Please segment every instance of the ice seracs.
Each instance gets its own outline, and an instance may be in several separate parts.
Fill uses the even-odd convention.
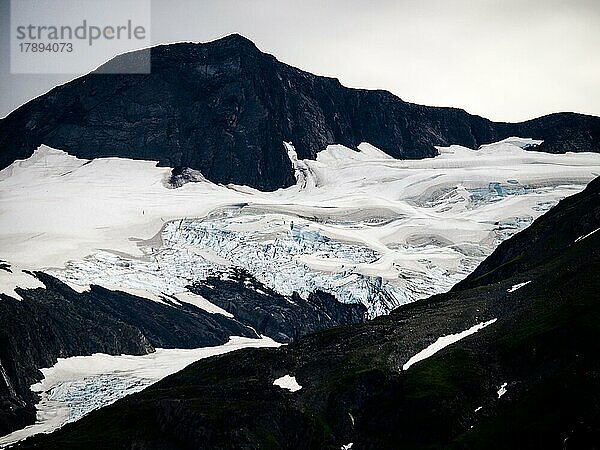
[[[283,389],[286,389],[292,392],[296,392],[303,387],[297,382],[295,377],[288,375],[283,376],[274,380],[273,385],[278,386]]]

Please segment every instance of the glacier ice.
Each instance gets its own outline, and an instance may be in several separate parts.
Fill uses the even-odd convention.
[[[319,290],[334,294],[340,301],[348,303],[363,302],[373,316],[386,312],[393,306],[413,300],[392,283],[377,276],[363,275],[356,270],[358,265],[374,263],[380,256],[378,252],[366,246],[343,242],[328,237],[300,218],[280,215],[252,216],[230,214],[231,217],[212,219],[184,219],[167,223],[161,233],[162,246],[155,248],[149,248],[145,258],[132,258],[107,251],[100,251],[82,261],[70,261],[64,270],[48,272],[70,283],[108,285],[171,296],[186,290],[187,286],[212,276],[226,277],[230,267],[243,268],[264,284],[285,295],[295,292],[306,298],[312,292]],[[323,263],[321,270],[315,270],[311,265]]]
[[[155,186],[163,174],[149,187],[151,197],[137,191],[131,193],[136,205],[125,202],[125,206],[142,210],[142,221],[160,218],[161,228],[157,236],[135,239],[136,251],[125,250],[114,239],[103,243],[83,258],[73,258],[47,271],[73,286],[85,286],[92,283],[140,294],[159,301],[162,296],[175,296],[186,292],[186,286],[212,276],[226,277],[232,267],[245,269],[262,283],[280,293],[288,295],[295,291],[304,296],[318,289],[334,294],[339,301],[365,303],[371,317],[387,313],[396,306],[445,291],[469,273],[501,242],[528,225],[562,198],[579,191],[600,167],[600,154],[554,155],[522,150],[540,143],[529,139],[511,138],[473,151],[459,146],[440,148],[440,156],[428,160],[397,161],[368,144],[360,144],[358,152],[336,144],[318,154],[316,161],[298,159],[290,142],[284,144],[296,171],[298,185],[269,194],[238,186],[217,186],[205,181],[188,183],[177,189]],[[124,222],[133,219],[120,209]],[[75,170],[69,177],[77,175],[77,165],[69,159]],[[194,203],[192,193],[204,200]],[[116,194],[110,190],[111,202]]]
[[[79,159],[42,145],[29,159],[18,161],[0,172],[0,258],[12,271],[0,270],[0,291],[16,297],[15,287],[44,287],[41,283],[21,270],[44,270],[81,291],[93,283],[125,291],[157,301],[191,302],[214,314],[228,314],[185,288],[212,275],[227,278],[233,268],[243,268],[271,289],[286,295],[296,291],[305,296],[317,289],[333,293],[340,301],[365,303],[371,317],[384,314],[398,305],[445,291],[468,274],[505,239],[524,228],[563,198],[578,192],[600,172],[600,155],[588,153],[556,155],[524,150],[541,142],[530,139],[512,138],[474,150],[455,145],[438,149],[439,156],[422,160],[398,161],[365,142],[355,150],[333,144],[312,160],[299,160],[291,143],[284,144],[296,173],[297,185],[273,192],[262,192],[243,186],[221,186],[208,182],[198,173],[187,173],[173,181],[170,168],[157,167],[155,162],[117,158]],[[146,357],[117,357],[121,368],[125,361],[135,366],[126,374],[102,365],[111,357],[94,355],[82,365],[76,357],[71,371],[55,378],[65,360],[45,372],[39,414],[48,414],[41,422],[11,435],[10,440],[55,427],[163,376],[175,367],[148,374],[157,365]],[[166,360],[179,362],[187,360],[174,349]],[[88,374],[89,361],[102,361],[98,370]]]

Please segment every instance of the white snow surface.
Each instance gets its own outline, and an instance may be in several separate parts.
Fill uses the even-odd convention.
[[[44,287],[39,281],[21,270],[45,270],[80,291],[93,283],[160,301],[164,295],[174,295],[182,301],[195,302],[213,313],[225,313],[216,306],[187,292],[186,285],[210,275],[225,275],[232,266],[244,268],[269,287],[285,295],[297,290],[302,296],[317,288],[334,294],[340,301],[365,303],[371,316],[382,315],[398,305],[445,291],[472,271],[500,242],[526,226],[561,199],[578,192],[600,172],[600,154],[588,153],[555,155],[522,149],[540,144],[532,139],[512,138],[474,150],[459,146],[439,148],[440,156],[421,160],[396,160],[371,145],[362,143],[357,151],[336,144],[319,153],[316,160],[298,160],[292,144],[284,143],[296,171],[297,185],[273,192],[262,192],[243,186],[221,186],[203,180],[173,189],[165,184],[171,169],[156,166],[155,162],[118,158],[80,159],[42,145],[29,159],[17,161],[0,172],[0,259],[9,264],[11,272],[0,270],[0,291],[18,298],[14,287]]]
[[[507,388],[507,384],[505,381],[500,387],[498,391],[497,392],[498,398],[501,398],[507,391],[506,386]]]
[[[528,280],[528,281],[516,284],[512,286],[506,291],[510,293],[511,293],[523,287],[531,282],[531,280]]]
[[[54,367],[41,369],[44,376],[42,381],[33,385],[30,389],[41,394],[41,401],[36,405],[37,411],[36,423],[0,438],[0,448],[39,433],[49,433],[67,423],[75,421],[94,410],[112,403],[125,396],[139,391],[161,379],[184,368],[197,360],[248,347],[276,347],[280,345],[269,338],[253,339],[241,337],[231,337],[229,342],[219,346],[194,349],[158,349],[153,353],[142,356],[96,354],[89,356],[80,356],[68,358],[59,358]]]
[[[279,378],[273,381],[273,385],[281,387],[282,389],[286,389],[292,392],[296,392],[302,388],[302,386],[298,384],[295,377],[288,374]]]
[[[440,337],[433,343],[413,356],[403,365],[402,370],[407,370],[410,366],[431,356],[446,347],[494,323],[498,319],[494,318],[494,319],[484,322],[479,323],[459,333],[442,336]]]
[[[583,235],[575,239],[577,240],[573,241],[576,243],[582,240],[587,238],[597,232],[600,228],[598,228],[585,235]]]

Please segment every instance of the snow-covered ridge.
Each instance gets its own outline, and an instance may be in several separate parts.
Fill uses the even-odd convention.
[[[42,287],[40,282],[20,270],[46,270],[81,290],[93,283],[137,293],[159,301],[162,294],[183,295],[194,301],[184,288],[189,282],[208,275],[221,273],[231,265],[245,268],[265,284],[282,293],[320,289],[332,292],[341,300],[367,303],[372,315],[381,314],[402,303],[445,291],[468,273],[504,239],[523,228],[562,198],[577,192],[600,171],[600,155],[587,153],[558,155],[522,150],[539,142],[526,139],[512,138],[474,150],[458,146],[441,148],[439,157],[413,161],[395,160],[371,145],[361,144],[358,152],[336,144],[319,153],[316,161],[296,159],[292,143],[284,144],[299,176],[297,185],[274,192],[261,192],[242,186],[218,186],[206,181],[188,183],[174,190],[165,184],[171,169],[156,167],[155,162],[108,158],[85,161],[42,145],[28,160],[18,161],[0,173],[0,259],[7,261],[12,271],[0,270],[0,291],[14,295],[14,286]],[[198,303],[215,312],[213,306],[199,298]]]

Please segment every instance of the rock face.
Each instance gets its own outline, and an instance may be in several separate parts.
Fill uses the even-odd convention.
[[[0,435],[34,422],[37,396],[30,391],[30,386],[42,378],[37,368],[53,366],[57,358],[96,353],[143,355],[154,351],[154,347],[181,348],[192,348],[226,343],[231,335],[258,337],[252,330],[223,316],[211,314],[187,304],[179,307],[166,305],[98,287],[92,287],[91,291],[79,294],[57,280],[43,273],[36,273],[37,277],[46,284],[46,289],[19,290],[24,300],[19,301],[7,296],[0,297],[0,360],[4,377],[0,379]]]
[[[83,158],[115,156],[159,161],[162,165],[199,170],[205,177],[214,182],[243,184],[264,190],[272,190],[294,184],[294,172],[282,141],[292,141],[300,158],[313,158],[329,144],[339,143],[354,148],[361,142],[369,142],[395,158],[424,158],[436,155],[435,145],[461,144],[472,148],[512,136],[522,136],[545,140],[537,150],[557,153],[600,150],[600,118],[569,113],[555,114],[517,124],[495,123],[459,109],[430,107],[407,103],[388,92],[345,88],[337,79],[316,76],[287,65],[260,51],[248,40],[236,34],[207,44],[181,43],[154,47],[151,51],[152,74],[102,74],[103,68],[56,88],[24,105],[0,121],[0,170],[18,159],[26,158],[42,143]],[[136,52],[114,58],[106,66],[135,65]]]
[[[23,300],[19,301],[4,295],[0,296],[0,412],[0,435],[35,422],[37,395],[30,391],[30,386],[42,378],[39,368],[52,366],[58,358],[96,353],[141,355],[154,351],[154,347],[167,348],[195,348],[225,344],[231,335],[258,338],[255,328],[262,334],[286,342],[310,332],[336,326],[364,321],[366,311],[362,305],[344,305],[326,294],[317,293],[313,296],[321,301],[304,301],[295,305],[283,305],[288,300],[254,281],[258,289],[269,290],[263,294],[247,288],[242,280],[225,282],[214,281],[210,286],[196,285],[197,290],[211,293],[211,299],[223,299],[228,292],[232,297],[225,306],[235,313],[240,312],[242,317],[232,318],[207,312],[188,303],[174,302],[163,304],[121,292],[94,286],[87,292],[79,293],[49,275],[37,272],[36,276],[46,285],[45,289],[18,289]],[[212,291],[215,284],[223,288],[221,293]],[[259,309],[254,307],[258,302],[264,306]]]
[[[156,449],[218,448],[292,448],[360,448],[597,448],[600,441],[600,344],[598,340],[600,309],[600,233],[595,232],[600,226],[600,179],[593,181],[584,192],[567,199],[536,221],[524,234],[511,238],[484,263],[481,273],[495,273],[508,263],[519,269],[505,272],[497,279],[476,277],[476,288],[467,283],[452,292],[410,304],[370,322],[309,335],[283,348],[242,351],[203,360],[156,384],[46,436],[37,436],[18,444],[17,448],[69,449],[82,448],[133,448]],[[461,334],[478,324],[488,325],[407,368],[407,362],[444,336]],[[286,375],[293,376],[301,389],[291,392],[273,383]]]
[[[363,304],[341,304],[333,295],[319,291],[313,292],[305,299],[296,293],[289,297],[281,295],[259,282],[249,274],[243,271],[236,271],[234,280],[221,280],[214,277],[190,287],[191,291],[200,295],[234,315],[241,322],[249,325],[260,334],[268,336],[279,342],[289,342],[312,332],[337,326],[361,323],[365,321],[367,310]]]

